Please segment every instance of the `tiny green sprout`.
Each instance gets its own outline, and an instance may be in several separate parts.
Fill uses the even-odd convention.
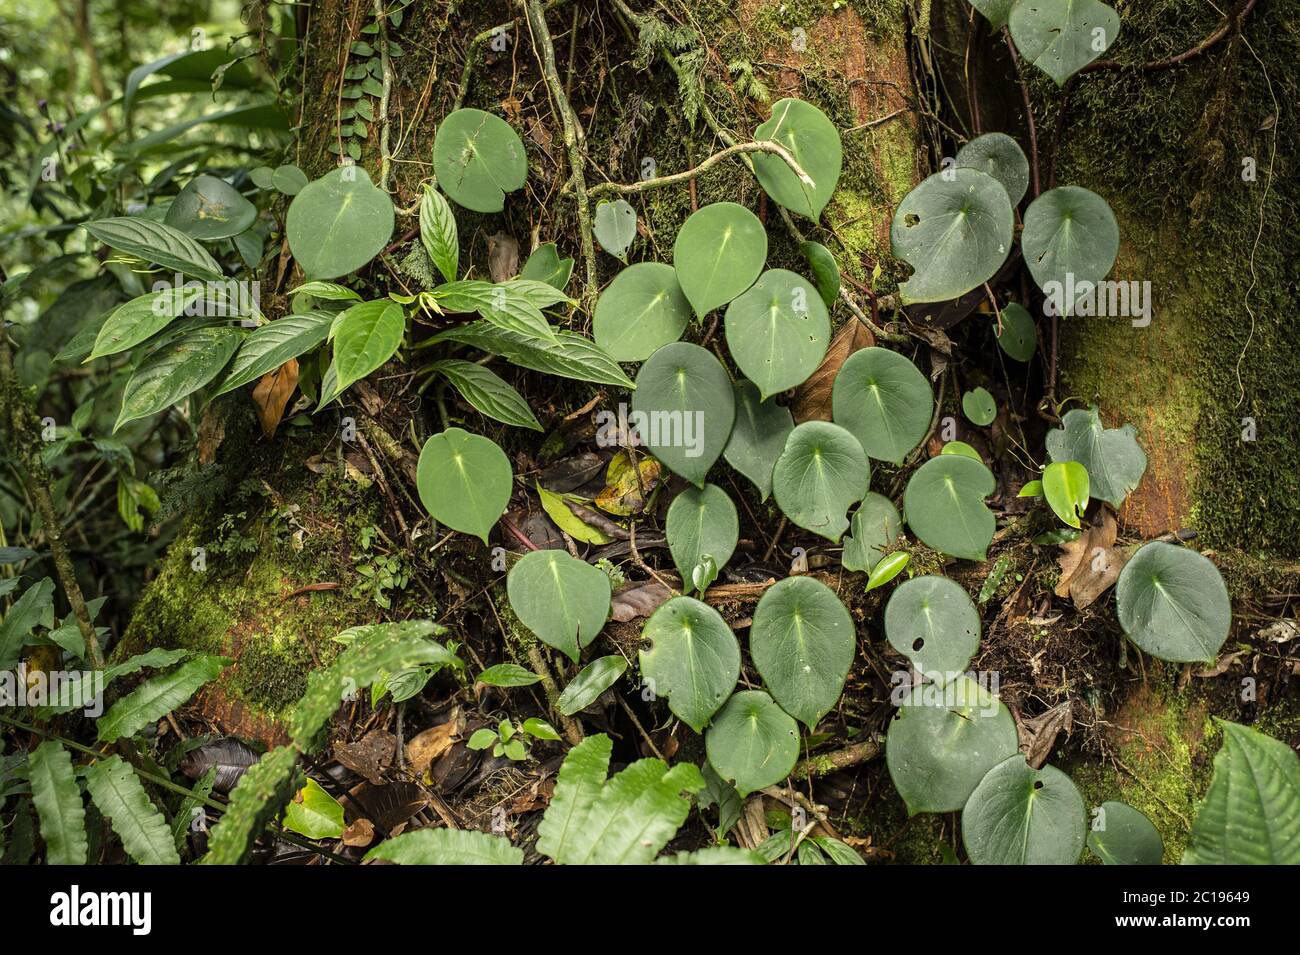
[[[869,592],[895,579],[910,563],[911,555],[903,550],[888,555],[880,560],[869,576],[864,592]]]
[[[504,757],[517,762],[529,758],[533,739],[542,740],[560,740],[559,734],[547,721],[537,718],[529,718],[518,724],[505,717],[499,722],[495,730],[487,727],[480,728],[473,733],[466,745],[473,750],[487,750],[490,746],[494,757]]]
[[[694,566],[691,573],[691,583],[696,592],[702,595],[716,579],[718,575],[717,564],[711,554],[702,554],[699,563]]]

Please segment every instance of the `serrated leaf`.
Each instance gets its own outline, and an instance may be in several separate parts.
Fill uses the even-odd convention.
[[[763,189],[778,204],[816,221],[833,194],[841,172],[842,150],[839,131],[819,109],[806,101],[786,97],[773,104],[771,117],[755,130],[755,140],[777,142],[788,151],[812,182],[803,181],[780,156],[767,153],[753,153],[752,158],[755,175]]]
[[[519,189],[526,181],[528,169],[524,147],[517,134],[505,121],[494,115],[475,109],[458,109],[445,117],[436,130],[433,152],[433,164],[439,187],[455,202],[475,212],[490,213],[503,211],[506,193]]]
[[[741,797],[783,780],[794,768],[799,752],[798,725],[765,693],[756,689],[734,693],[715,716],[705,735],[708,760],[722,778],[732,781]]]
[[[704,206],[690,216],[680,229],[674,245],[673,262],[682,290],[698,317],[702,317],[710,311],[729,302],[750,286],[762,270],[767,254],[767,236],[762,224],[754,214],[736,203],[722,202]]]
[[[689,582],[694,569],[705,555],[711,556],[717,569],[724,567],[734,551],[739,535],[738,515],[734,504],[724,490],[715,485],[707,484],[702,488],[686,488],[674,498],[667,515],[665,529],[671,555],[683,581]]]
[[[913,474],[904,492],[904,517],[912,532],[926,544],[936,550],[954,557],[984,561],[996,527],[995,517],[983,500],[995,490],[996,478],[982,463],[960,454],[942,454],[928,460]]]
[[[522,865],[524,858],[523,849],[512,846],[506,838],[472,830],[463,830],[424,828],[405,832],[386,840],[366,853],[365,861],[384,860],[403,865]]]
[[[513,476],[509,459],[496,443],[487,438],[469,433],[459,428],[450,428],[429,438],[422,449],[417,467],[417,488],[422,504],[434,518],[454,530],[476,536],[486,544],[488,534],[507,508],[513,488]]]
[[[226,327],[199,327],[158,348],[143,360],[125,386],[121,411],[114,427],[115,433],[124,424],[162,411],[206,385],[222,371],[239,347],[246,333],[238,329]]]
[[[507,592],[511,607],[520,621],[543,642],[559,650],[576,663],[581,648],[592,642],[604,625],[609,612],[611,592],[609,577],[600,569],[558,550],[540,550],[528,553],[512,567],[507,578]]]
[[[126,696],[116,701],[97,722],[98,740],[106,743],[131,736],[150,723],[155,722],[186,702],[200,688],[218,677],[224,668],[234,662],[231,658],[205,654],[190,659],[169,673],[153,677]]]
[[[615,654],[597,658],[584,667],[567,685],[556,701],[556,705],[563,716],[572,716],[591,705],[620,678],[627,668],[627,660],[620,655]]]
[[[292,200],[286,218],[286,235],[293,254],[306,276],[312,279],[329,279],[348,274],[364,266],[381,251],[391,238],[394,222],[394,209],[389,195],[374,186],[367,172],[358,166],[348,164],[306,185]]]
[[[445,376],[469,404],[484,415],[507,424],[537,431],[543,430],[528,404],[515,388],[484,366],[476,363],[457,359],[445,359],[431,364],[427,369]]]
[[[623,269],[601,294],[595,309],[592,329],[594,340],[617,361],[643,361],[661,346],[678,341],[691,318],[691,307],[681,289],[674,268],[661,263],[642,262]]]
[[[420,206],[419,219],[421,241],[430,259],[439,270],[447,282],[455,282],[458,270],[459,250],[458,228],[452,210],[444,197],[431,185],[426,184]]]
[[[205,281],[222,281],[224,277],[220,266],[206,250],[188,235],[163,223],[135,216],[104,219],[82,225],[92,236],[116,250]]]
[[[406,325],[403,307],[387,298],[353,305],[336,318],[332,330],[334,366],[337,374],[336,395],[382,366],[394,355],[401,344]]]
[[[243,862],[253,842],[279,813],[297,789],[297,781],[301,775],[297,764],[299,751],[291,746],[282,746],[270,751],[244,773],[232,793],[226,812],[210,833],[207,854],[199,861],[207,865],[236,865]]]
[[[698,487],[702,487],[710,468],[720,455],[729,437],[734,419],[734,392],[726,370],[711,352],[695,344],[677,342],[658,348],[642,366],[637,376],[632,405],[632,417],[641,441],[664,465]]]
[[[1091,496],[1108,502],[1117,508],[1122,505],[1126,496],[1138,486],[1147,466],[1147,457],[1136,441],[1136,431],[1130,424],[1118,429],[1104,429],[1097,407],[1093,406],[1089,410],[1073,409],[1062,418],[1063,428],[1050,430],[1044,443],[1052,462],[1079,461],[1088,471]]]
[[[724,703],[735,686],[740,672],[740,648],[735,636],[720,614],[710,606],[690,597],[673,597],[660,606],[646,623],[641,636],[652,644],[640,651],[641,672],[657,696],[666,697],[671,711],[698,733]]]
[[[920,443],[929,429],[934,401],[930,384],[918,368],[903,355],[881,347],[868,347],[854,352],[843,364],[835,378],[832,390],[833,420],[853,434],[869,457],[898,464]]]
[[[729,350],[738,367],[765,397],[801,385],[818,368],[826,354],[831,334],[829,315],[818,291],[801,276],[783,269],[774,269],[763,273],[750,288],[731,301],[725,313],[725,333]]]
[[[847,509],[864,497],[869,486],[870,468],[868,460],[856,438],[845,429],[829,422],[808,420],[791,431],[773,472],[773,489],[778,506],[791,522],[836,543],[849,525]]]
[[[963,671],[978,648],[981,632],[981,623],[978,611],[965,590],[950,578],[926,575],[905,582],[892,593],[885,609],[885,634],[891,646],[910,660],[916,668],[928,675],[937,674],[941,682],[946,682],[949,675]]]
[[[47,740],[33,749],[28,758],[28,776],[32,793],[32,803],[37,811],[41,836],[46,848],[46,865],[83,865],[87,862],[88,842],[85,827],[85,812],[80,788],[75,775],[70,755],[58,741]]]
[[[1124,566],[1116,584],[1116,603],[1119,622],[1127,636],[1143,651],[1162,659],[1178,662],[1215,661],[1231,629],[1231,602],[1220,572],[1207,557],[1183,546],[1157,541],[1144,544]]]
[[[1078,790],[1065,774],[1050,765],[1036,771],[1028,765],[1023,755],[1016,754],[991,769],[971,794],[962,811],[961,822],[963,841],[971,862],[976,865],[1072,865],[1078,862],[1085,840],[1085,807]]]
[[[85,775],[87,789],[99,810],[107,818],[131,858],[143,865],[180,865],[180,859],[171,832],[163,815],[152,803],[132,768],[117,755],[111,755],[100,759],[86,768]]]
[[[726,461],[759,489],[760,500],[766,500],[772,491],[772,477],[776,462],[784,448],[789,434],[794,428],[793,416],[788,408],[770,399],[763,401],[756,386],[744,379],[734,383],[735,403],[735,417],[733,427],[723,452]]]

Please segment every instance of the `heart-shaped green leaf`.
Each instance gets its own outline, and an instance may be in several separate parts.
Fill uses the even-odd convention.
[[[1085,807],[1078,790],[1065,774],[1049,765],[1034,771],[1022,755],[1016,754],[991,769],[971,794],[962,811],[961,826],[964,844],[971,862],[977,865],[1072,865],[1078,862],[1086,838]]]
[[[709,762],[723,779],[731,781],[742,798],[757,790],[781,781],[793,770],[799,751],[798,725],[763,691],[752,690],[734,693],[717,714],[705,735],[706,747]]]
[[[889,725],[886,743],[886,760],[891,779],[911,813],[960,811],[978,784],[992,768],[1017,753],[1018,735],[1011,714],[995,695],[965,675],[944,685],[928,683],[911,687]]]
[[[662,346],[679,340],[691,318],[691,307],[681,289],[674,268],[661,263],[647,262],[633,265],[621,271],[601,294],[595,309],[592,332],[595,341],[617,361],[642,362]]]
[[[836,543],[849,525],[847,509],[866,495],[870,478],[870,464],[857,439],[845,429],[829,422],[809,421],[797,426],[789,435],[773,471],[773,488],[778,506],[791,522]]]
[[[1116,593],[1118,619],[1125,633],[1143,651],[1159,658],[1176,662],[1214,662],[1228,635],[1231,624],[1231,602],[1220,572],[1207,557],[1185,547],[1158,541],[1145,544],[1125,565],[1118,578]]]
[[[894,218],[891,230],[892,254],[907,261],[915,269],[911,278],[899,286],[903,302],[934,302],[957,298],[989,280],[1000,268],[1011,250],[1013,231],[1012,205],[1004,186],[994,178],[976,169],[955,167],[928,177],[904,198]]]
[[[754,613],[750,634],[750,649],[754,664],[775,699],[785,711],[812,729],[823,716],[833,708],[841,693],[856,651],[856,636],[852,618],[832,589],[812,577],[795,576],[779,581],[764,593]]]
[[[830,251],[820,243],[806,240],[800,243],[800,248],[806,259],[815,284],[828,310],[832,308],[839,296],[841,285],[841,278],[838,265]]]
[[[705,555],[711,556],[717,569],[721,569],[731,557],[738,539],[739,527],[736,507],[724,490],[716,485],[707,484],[702,488],[688,488],[677,495],[669,508],[666,520],[666,533],[672,558],[685,585],[690,583],[694,569]]]
[[[735,418],[733,428],[724,450],[724,456],[729,464],[753,483],[760,493],[761,500],[766,500],[772,491],[772,476],[776,461],[784,448],[787,437],[794,427],[793,417],[788,408],[778,404],[772,399],[762,400],[757,389],[751,382],[740,380],[735,383]]]
[[[868,492],[853,515],[850,525],[850,536],[846,536],[843,541],[842,564],[846,570],[870,572],[892,548],[902,530],[902,523],[897,509],[889,499],[874,492]]]
[[[782,157],[768,153],[752,153],[754,172],[761,186],[776,203],[816,221],[833,194],[842,168],[842,150],[839,131],[819,109],[803,100],[786,97],[773,104],[771,117],[757,128],[754,140],[776,142],[785,148],[811,181],[802,180]]]
[[[783,269],[764,272],[754,285],[731,302],[725,312],[725,332],[730,352],[738,367],[759,389],[764,397],[801,385],[818,367],[825,356],[831,333],[829,316],[817,290],[801,276]]]
[[[697,345],[679,342],[660,347],[642,366],[636,380],[636,390],[633,396],[633,423],[641,440],[663,464],[698,487],[702,487],[709,469],[720,455],[731,431],[735,413],[733,388],[726,371],[711,352]]]
[[[980,615],[969,596],[959,584],[949,578],[927,575],[904,582],[891,595],[885,609],[885,634],[891,646],[910,660],[917,669],[943,684],[951,681],[953,675],[963,671],[978,649],[981,631]]]
[[[285,828],[311,839],[335,839],[343,834],[345,827],[343,805],[313,780],[309,778],[305,786],[287,806],[283,822]]]
[[[697,732],[701,732],[735,687],[740,672],[740,648],[735,636],[719,613],[703,602],[685,596],[673,598],[659,607],[646,623],[642,636],[651,642],[651,646],[640,651],[641,672],[654,693],[667,698],[670,710]]]
[[[1003,133],[995,132],[979,136],[970,141],[959,150],[955,158],[955,166],[976,169],[993,177],[1005,188],[1012,206],[1018,205],[1028,189],[1030,168],[1024,152],[1013,138]]]
[[[673,263],[681,287],[697,316],[702,317],[710,311],[729,302],[752,285],[762,270],[767,254],[767,236],[762,224],[754,214],[736,203],[722,202],[704,206],[690,216],[680,229],[674,245]]]
[[[1077,461],[1049,463],[1043,472],[1042,485],[1043,494],[1055,514],[1068,525],[1077,528],[1081,527],[1080,519],[1089,502],[1089,478],[1087,470]]]
[[[1033,356],[1037,341],[1036,328],[1033,318],[1025,308],[1017,303],[1010,303],[1003,307],[1000,314],[1001,324],[1001,332],[996,334],[997,341],[1003,352],[1016,361],[1029,362]]]
[[[580,671],[566,687],[555,704],[564,716],[572,716],[596,702],[599,697],[620,678],[627,668],[627,661],[622,655],[614,654],[595,659]]]
[[[82,226],[94,237],[114,249],[132,256],[199,279],[214,282],[223,280],[222,268],[201,245],[188,235],[168,225],[139,217],[132,216],[106,219],[86,223]]]
[[[1059,87],[1071,76],[1103,54],[1117,38],[1120,28],[1120,17],[1111,7],[1096,0],[1023,0],[1012,5],[1008,25],[1018,51],[1025,59],[1051,76]]]
[[[270,185],[278,191],[285,195],[294,196],[308,185],[309,180],[305,173],[298,167],[291,164],[284,164],[277,167],[271,174]]]
[[[209,175],[200,175],[193,178],[171,203],[164,219],[166,224],[198,240],[209,241],[232,237],[243,232],[253,224],[257,214],[256,207],[225,181]]]
[[[537,431],[543,430],[528,404],[515,388],[483,365],[460,359],[446,359],[429,364],[428,369],[446,377],[468,403],[483,414],[507,424]]]
[[[520,189],[526,181],[528,169],[524,147],[515,131],[500,117],[475,109],[459,109],[448,115],[437,129],[433,152],[434,171],[440,188],[456,203],[475,212],[488,213],[503,211],[506,193]]]
[[[999,30],[1007,23],[1012,6],[1016,3],[1016,0],[970,0],[972,6],[987,18],[994,29]]]
[[[155,350],[143,360],[125,386],[122,406],[114,431],[127,422],[148,416],[168,408],[207,384],[221,372],[239,347],[245,334],[242,330],[228,327],[202,327],[193,330]]]
[[[335,393],[340,393],[386,363],[400,346],[405,329],[405,314],[402,307],[388,298],[353,305],[336,318],[333,328],[333,347],[334,363],[338,378]]]
[[[974,424],[981,427],[989,425],[995,420],[997,413],[997,405],[992,395],[985,389],[980,386],[965,393],[962,399],[963,414]]]
[[[913,474],[904,492],[904,518],[916,536],[933,549],[958,558],[984,560],[996,527],[995,515],[983,504],[983,499],[994,492],[996,485],[994,475],[980,462],[960,454],[942,454],[930,459]]]
[[[933,395],[929,383],[917,367],[904,356],[884,348],[868,347],[853,353],[844,363],[837,375],[832,390],[832,407],[834,421],[852,433],[869,457],[898,464],[919,444],[929,429],[933,408]]]
[[[623,199],[604,201],[597,204],[592,233],[605,251],[626,263],[626,252],[635,238],[637,229],[637,216],[634,208]]]
[[[979,453],[968,443],[957,440],[953,440],[945,443],[941,449],[941,454],[948,455],[961,455],[983,464],[983,459]]]
[[[1086,409],[1072,409],[1062,419],[1063,428],[1050,430],[1046,438],[1046,449],[1053,462],[1078,461],[1088,470],[1091,496],[1108,502],[1118,508],[1128,494],[1138,486],[1147,465],[1146,455],[1136,441],[1136,431],[1130,424],[1118,429],[1104,429],[1097,406]]]
[[[1214,774],[1204,800],[1193,823],[1189,843],[1182,860],[1183,864],[1247,864],[1300,865],[1300,760],[1290,746],[1243,725],[1217,719],[1224,733],[1224,744],[1214,760]]]
[[[555,242],[540,244],[530,255],[520,271],[520,278],[544,282],[561,291],[566,289],[572,273],[574,262],[573,258],[560,258]]]
[[[443,195],[430,185],[425,185],[419,212],[420,237],[427,254],[447,282],[454,282],[457,276],[459,256],[458,228],[451,207]]]
[[[1047,297],[1047,306],[1063,317],[1088,310],[1079,301],[1093,295],[1095,283],[1104,278],[1114,264],[1119,248],[1118,224],[1108,204],[1097,194],[1078,186],[1065,186],[1049,190],[1033,201],[1025,211],[1021,241],[1025,260],[1032,276]]]
[[[429,437],[422,450],[417,464],[417,489],[421,502],[433,518],[451,529],[478,537],[486,544],[488,533],[507,508],[513,487],[512,468],[504,452],[490,439],[454,427]]]
[[[1087,838],[1087,847],[1104,865],[1160,865],[1163,857],[1163,842],[1157,829],[1142,812],[1122,802],[1108,801],[1093,811],[1092,820]]]
[[[310,183],[295,196],[286,216],[286,233],[291,250],[306,276],[312,279],[329,279],[348,274],[362,267],[381,251],[391,238],[394,222],[393,204],[387,193],[375,187],[365,169],[351,165],[341,167]]]
[[[204,292],[199,286],[190,285],[177,288],[167,288],[137,297],[116,308],[100,328],[86,362],[127,350],[147,340],[184,313]]]
[[[572,661],[577,662],[580,649],[593,641],[603,627],[609,612],[611,590],[609,578],[603,571],[560,550],[541,550],[528,553],[512,567],[507,578],[507,593],[511,608],[522,623],[542,641],[566,654]]]
[[[292,358],[297,358],[325,341],[336,314],[327,312],[313,311],[300,314],[291,314],[257,328],[245,338],[217,390],[216,395],[225,394],[258,379],[279,367]]]

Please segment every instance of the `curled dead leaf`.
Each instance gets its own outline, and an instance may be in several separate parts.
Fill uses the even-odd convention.
[[[259,381],[252,394],[253,400],[264,435],[269,439],[273,437],[299,379],[299,366],[296,359],[290,359],[277,369],[264,375]]]
[[[820,365],[806,381],[796,390],[791,409],[795,421],[800,423],[810,420],[832,420],[832,390],[834,381],[845,361],[857,350],[873,346],[875,342],[874,336],[868,328],[859,321],[852,319],[844,324],[836,333]]]

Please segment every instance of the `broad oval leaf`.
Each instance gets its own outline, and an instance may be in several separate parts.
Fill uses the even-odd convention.
[[[152,415],[173,405],[205,385],[220,373],[239,347],[245,334],[242,330],[226,327],[202,327],[193,330],[155,350],[143,360],[125,386],[122,406],[114,431],[127,422]]]
[[[544,282],[561,291],[566,289],[571,276],[574,264],[573,258],[560,258],[555,242],[540,244],[530,255],[520,271],[520,278]]]
[[[197,175],[183,188],[169,206],[163,222],[197,240],[208,241],[232,237],[245,231],[253,224],[257,214],[256,207],[224,180],[208,175]]]
[[[149,724],[155,722],[186,702],[198,689],[217,678],[233,660],[226,657],[210,655],[199,655],[188,660],[170,672],[152,677],[129,694],[117,700],[97,722],[98,737],[101,742],[110,743],[120,738],[131,736]]]
[[[1041,485],[1043,494],[1054,513],[1070,527],[1081,528],[1080,520],[1089,503],[1089,476],[1087,470],[1077,461],[1049,463],[1044,470]]]
[[[887,730],[886,761],[891,778],[910,813],[959,811],[979,783],[992,768],[1018,753],[1018,737],[1014,719],[998,697],[964,674],[945,685],[930,683],[914,686],[903,699]]]
[[[831,333],[829,315],[818,291],[801,276],[783,269],[774,269],[763,273],[755,284],[732,301],[725,312],[725,333],[730,353],[739,368],[759,389],[763,398],[802,384],[818,367],[825,356]]]
[[[636,264],[622,270],[601,294],[595,308],[592,330],[595,342],[617,361],[639,362],[646,359],[662,346],[679,340],[691,317],[691,307],[681,289],[673,267],[661,263],[648,262]]]
[[[366,853],[365,861],[384,860],[401,865],[523,865],[524,851],[512,845],[506,838],[474,830],[456,830],[445,828],[424,828],[405,832],[385,840]]]
[[[1161,836],[1148,817],[1137,809],[1119,801],[1107,801],[1093,811],[1086,844],[1089,849],[1104,865],[1161,865],[1164,848]]]
[[[391,239],[394,222],[394,209],[389,195],[373,185],[367,172],[360,167],[350,165],[339,168],[308,184],[294,197],[286,216],[286,235],[294,257],[309,279],[329,279],[355,272],[377,255]]]
[[[844,428],[828,422],[808,420],[791,431],[773,472],[773,486],[776,500],[783,513],[795,524],[837,543],[849,524],[846,510],[865,496],[870,480],[870,463],[856,438]]]
[[[541,677],[521,666],[510,663],[502,663],[487,668],[478,675],[477,682],[492,686],[505,687],[516,687],[532,685],[540,681]]]
[[[593,227],[593,235],[605,251],[626,263],[626,252],[635,238],[637,229],[637,216],[634,208],[626,200],[618,199],[611,201],[602,201],[597,204]]]
[[[1009,303],[1002,308],[1000,316],[1001,324],[1001,332],[995,334],[999,345],[1007,356],[1019,362],[1028,362],[1033,356],[1037,341],[1036,327],[1033,318],[1025,308],[1017,303]]]
[[[102,757],[85,769],[86,786],[94,802],[120,839],[127,853],[138,863],[145,865],[180,865],[180,859],[171,831],[161,812],[155,807],[132,768],[117,755]]]
[[[555,704],[564,716],[572,716],[591,705],[610,687],[620,678],[627,668],[627,661],[623,656],[616,654],[596,658],[580,671],[566,687]]]
[[[446,199],[431,185],[425,185],[419,212],[419,221],[421,242],[430,259],[447,282],[455,282],[457,274],[459,257],[458,230],[454,215]]]
[[[981,632],[980,616],[969,596],[959,584],[949,578],[927,575],[905,582],[894,591],[887,604],[884,618],[886,637],[893,648],[905,656],[922,672],[944,683],[963,671],[978,649]]]
[[[956,167],[928,177],[905,197],[895,215],[891,229],[891,242],[894,255],[907,261],[915,269],[911,278],[899,286],[903,302],[935,302],[957,298],[989,280],[1000,268],[1011,250],[1013,231],[1012,205],[1005,189],[996,179],[975,169]]]
[[[355,383],[379,368],[393,356],[401,344],[406,325],[403,307],[387,298],[355,304],[336,317],[332,331],[334,364],[337,374],[336,395]]]
[[[639,652],[641,671],[657,696],[666,697],[671,711],[699,734],[709,720],[726,701],[737,683],[740,670],[740,649],[736,637],[720,614],[709,605],[690,597],[682,596],[670,599],[658,608],[647,621],[642,636],[652,644]]]
[[[198,286],[186,285],[179,288],[167,288],[134,298],[115,309],[100,328],[86,362],[127,350],[149,339],[187,311],[188,307],[204,293]]]
[[[715,716],[705,735],[706,748],[709,762],[723,779],[731,781],[742,798],[753,792],[781,781],[793,770],[799,753],[799,736],[797,723],[779,707],[768,694],[756,689],[734,693]]]
[[[598,568],[558,550],[540,550],[528,553],[512,567],[507,578],[507,592],[512,610],[523,624],[545,643],[559,650],[576,662],[581,648],[591,643],[604,625],[609,612],[611,592],[609,577]]]
[[[93,236],[116,250],[199,279],[210,281],[223,281],[223,275],[220,266],[204,248],[188,235],[163,223],[133,216],[105,219],[87,223],[82,226]]]
[[[1214,661],[1227,638],[1231,625],[1231,602],[1220,572],[1206,556],[1183,546],[1157,541],[1143,545],[1120,571],[1116,592],[1118,619],[1125,633],[1139,648],[1155,657],[1176,662]]]
[[[834,421],[852,433],[869,457],[898,464],[920,443],[929,429],[934,401],[931,388],[923,373],[905,356],[884,348],[871,347],[858,350],[845,361],[837,375],[832,390],[832,408]]]
[[[1028,160],[1016,140],[1004,133],[994,132],[979,136],[965,144],[956,154],[955,163],[957,167],[973,168],[993,177],[1005,188],[1012,206],[1018,205],[1028,189],[1030,173]]]
[[[838,264],[829,250],[822,244],[814,241],[806,240],[800,243],[800,249],[806,258],[816,286],[828,310],[832,308],[839,295],[841,287],[841,278]]]
[[[764,502],[772,491],[772,476],[776,461],[784,448],[787,437],[794,428],[793,416],[788,408],[778,404],[772,399],[762,400],[756,387],[750,382],[742,380],[735,382],[735,417],[733,426],[723,453],[727,462],[756,486]]]
[[[513,477],[509,459],[496,443],[487,438],[453,427],[429,438],[422,449],[417,466],[417,489],[421,502],[434,519],[454,530],[476,536],[486,544],[489,532],[507,508],[513,488]]]
[[[282,164],[273,171],[270,178],[270,185],[283,194],[290,196],[294,196],[309,184],[309,180],[305,173],[297,166],[290,164]]]
[[[872,572],[879,562],[892,548],[902,530],[902,522],[897,509],[889,499],[874,492],[868,492],[850,521],[850,536],[846,536],[843,541],[842,564],[846,570]]]
[[[1025,261],[1032,276],[1047,298],[1047,305],[1059,315],[1090,314],[1086,301],[1094,292],[1095,283],[1104,278],[1114,264],[1119,249],[1119,231],[1116,219],[1108,204],[1097,194],[1078,186],[1065,186],[1049,190],[1033,201],[1025,211],[1021,241]]]
[[[88,841],[85,826],[85,811],[80,790],[69,754],[58,741],[48,740],[33,748],[28,757],[28,776],[33,804],[37,811],[40,833],[46,847],[45,862],[50,865],[85,865],[88,854]]]
[[[681,287],[697,316],[702,317],[710,311],[729,302],[752,285],[762,270],[767,254],[767,235],[760,220],[750,211],[735,203],[721,202],[704,206],[690,216],[679,231],[674,245],[673,264]]]
[[[1138,486],[1147,466],[1147,457],[1136,441],[1136,431],[1130,424],[1117,429],[1104,429],[1097,406],[1086,409],[1072,409],[1062,419],[1063,428],[1050,430],[1044,443],[1052,462],[1079,461],[1089,472],[1090,495],[1119,507],[1127,495]]]
[[[980,386],[964,393],[962,400],[963,414],[974,424],[981,427],[989,425],[995,420],[997,412],[997,405],[992,395],[985,389]]]
[[[842,169],[842,150],[839,131],[818,108],[807,102],[793,98],[784,98],[773,104],[771,117],[755,130],[755,140],[776,142],[788,151],[811,181],[803,181],[780,156],[761,152],[751,154],[755,175],[762,187],[776,203],[816,221],[833,194]]]
[[[928,546],[954,557],[984,561],[996,527],[995,515],[984,505],[984,498],[995,491],[996,481],[991,471],[980,462],[961,454],[941,454],[924,463],[912,476],[904,492],[904,515],[908,526]]]
[[[1028,0],[1011,6],[1008,25],[1018,51],[1026,60],[1045,72],[1060,86],[1081,69],[1103,54],[1114,42],[1120,30],[1120,17],[1111,7],[1096,0]]]
[[[812,729],[823,716],[833,708],[841,693],[856,651],[856,636],[852,618],[832,589],[814,578],[800,576],[783,579],[765,591],[754,612],[749,641],[753,662],[771,693],[782,709]]]
[[[429,364],[426,369],[444,375],[456,388],[469,404],[486,416],[510,425],[538,431],[543,430],[525,399],[520,395],[516,389],[489,369],[477,363],[458,359],[446,359]]]
[[[957,440],[953,440],[945,443],[941,449],[940,453],[946,455],[962,455],[978,462],[983,463],[983,459],[979,453],[972,446],[965,442]]]
[[[1011,9],[1017,0],[971,0],[971,5],[988,19],[992,27],[997,31],[1007,24]]]
[[[466,208],[483,214],[503,211],[505,195],[522,187],[526,181],[528,169],[524,147],[513,128],[497,116],[475,109],[458,109],[447,116],[436,130],[433,154],[433,164],[439,187],[454,201]]]
[[[716,485],[707,484],[700,488],[686,488],[674,498],[667,514],[665,529],[671,555],[685,585],[690,583],[694,569],[706,554],[712,558],[718,570],[725,566],[734,551],[739,535],[738,513],[734,504],[724,490]]]
[[[312,311],[298,314],[291,314],[257,328],[243,340],[214,397],[227,393],[259,379],[291,359],[299,357],[325,341],[336,314],[320,311]]]
[[[1023,755],[1016,754],[991,769],[971,794],[962,811],[961,825],[964,844],[971,862],[977,865],[1072,865],[1078,863],[1085,841],[1085,806],[1078,790],[1065,774],[1050,765],[1036,771],[1028,765]]]
[[[632,403],[632,420],[641,441],[664,465],[698,487],[702,487],[709,469],[721,454],[731,432],[735,414],[733,387],[725,369],[711,352],[695,344],[677,342],[660,347],[642,366],[637,376]]]

